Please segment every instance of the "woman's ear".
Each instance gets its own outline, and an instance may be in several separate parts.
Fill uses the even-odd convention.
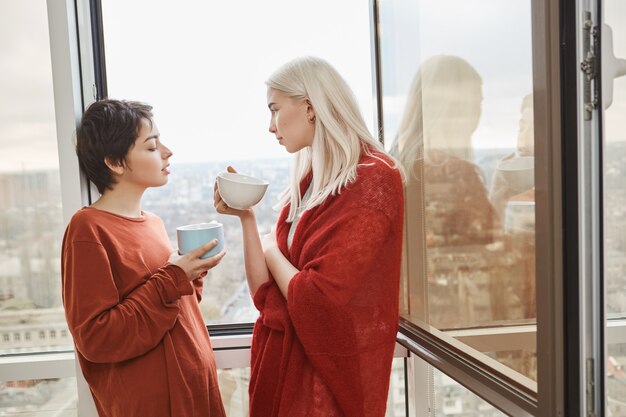
[[[117,175],[122,175],[124,172],[124,168],[125,170],[123,163],[119,162],[113,162],[109,157],[105,157],[104,162],[107,166],[113,173]]]
[[[314,109],[310,100],[311,99],[305,99],[306,107],[306,115],[308,119],[311,123],[315,122],[316,118],[315,110]]]

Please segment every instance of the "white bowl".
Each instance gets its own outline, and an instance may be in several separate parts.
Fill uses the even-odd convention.
[[[497,171],[506,182],[509,187],[514,191],[521,192],[531,189],[534,185],[534,156],[518,156],[500,162],[496,168]]]
[[[258,203],[263,197],[269,184],[268,182],[251,176],[237,173],[222,172],[218,175],[217,179],[220,196],[229,207],[237,209],[247,209]]]

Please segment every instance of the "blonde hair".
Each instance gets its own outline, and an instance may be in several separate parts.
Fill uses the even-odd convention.
[[[266,85],[285,94],[295,100],[309,100],[315,112],[315,130],[312,146],[302,149],[296,154],[289,186],[281,196],[278,204],[281,208],[290,202],[290,210],[286,221],[292,222],[302,204],[299,185],[311,169],[314,174],[311,186],[311,195],[303,209],[308,210],[323,203],[330,196],[339,194],[343,188],[356,179],[358,163],[362,152],[372,156],[370,149],[386,154],[381,144],[371,135],[359,110],[355,97],[346,82],[334,68],[324,60],[316,57],[300,57],[288,62],[275,71],[266,81]]]
[[[416,161],[425,158],[424,150],[438,150],[445,154],[467,160],[472,160],[471,135],[476,127],[471,125],[479,115],[467,115],[474,105],[480,112],[480,97],[470,96],[471,88],[479,92],[482,87],[482,79],[476,70],[465,60],[457,56],[437,55],[426,60],[419,69],[410,87],[404,112],[399,127],[392,154],[397,157],[407,171],[411,171]],[[459,135],[447,135],[450,129],[455,129]]]

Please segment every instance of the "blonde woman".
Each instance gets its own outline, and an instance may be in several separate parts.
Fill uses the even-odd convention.
[[[254,329],[251,363],[250,416],[325,416],[383,417],[385,412],[391,366],[398,324],[399,279],[403,221],[403,188],[400,171],[367,129],[351,90],[333,67],[319,58],[304,57],[289,62],[272,74],[267,82],[267,100],[271,116],[269,130],[295,159],[290,185],[280,202],[282,208],[275,229],[270,235],[260,238],[253,210],[235,210],[227,206],[216,187],[214,204],[219,213],[237,215],[243,228],[245,266],[249,288],[260,314]]]

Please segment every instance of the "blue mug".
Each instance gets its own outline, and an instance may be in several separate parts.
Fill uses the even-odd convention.
[[[186,254],[207,243],[215,239],[218,240],[217,246],[212,249],[201,256],[202,260],[216,255],[224,249],[224,238],[223,225],[215,221],[208,223],[203,223],[181,226],[176,229],[177,233],[178,249],[180,254]]]

